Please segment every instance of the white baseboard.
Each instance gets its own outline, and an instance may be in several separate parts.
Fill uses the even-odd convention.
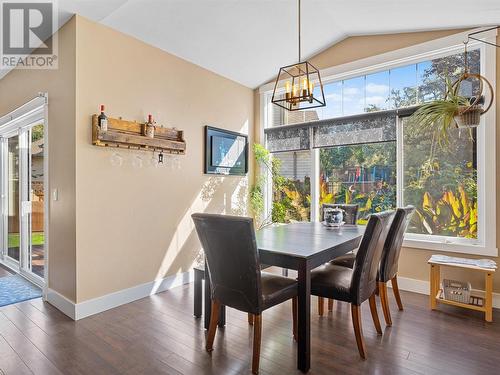
[[[174,288],[193,281],[193,271],[186,272],[167,277],[163,279],[143,284],[76,304],[55,291],[50,289],[47,290],[47,301],[73,320],[78,320],[134,301],[143,298]],[[429,295],[429,282],[427,281],[408,278],[398,276],[398,285],[401,290],[422,294]],[[493,293],[493,307],[500,308],[500,293]],[[388,283],[389,288],[392,285]]]
[[[52,305],[69,317],[75,321],[76,314],[75,303],[59,293],[47,287],[46,299],[45,300]]]
[[[77,320],[108,310],[134,301],[143,298],[162,292],[193,281],[193,271],[182,273],[166,277],[166,278],[136,286],[89,300],[81,302],[76,304],[55,291],[48,289],[47,297],[47,301],[73,320]]]
[[[430,291],[430,285],[429,281],[420,280],[403,277],[398,276],[398,285],[400,290],[408,291],[421,294],[429,295]],[[493,293],[493,308],[500,308],[500,293]],[[388,286],[391,287],[391,283],[388,283]]]

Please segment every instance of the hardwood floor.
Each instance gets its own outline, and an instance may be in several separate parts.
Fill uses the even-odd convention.
[[[175,374],[250,374],[252,354],[252,327],[248,325],[247,315],[228,308],[227,326],[217,333],[212,354],[205,353],[205,333],[202,319],[195,319],[192,315],[193,285],[187,285],[76,322],[72,321],[54,308],[38,299],[0,308],[0,373],[7,374]],[[315,308],[317,301],[313,299],[313,311],[311,320],[312,342],[311,374],[437,374],[496,374],[500,365],[498,352],[500,339],[500,314],[497,310],[494,315],[495,323],[484,323],[481,314],[443,306],[441,311],[429,312],[427,296],[401,292],[406,309],[400,313],[391,294],[390,299],[393,327],[384,327],[384,336],[377,336],[367,303],[362,309],[362,320],[368,358],[365,362],[359,358],[351,321],[349,304],[335,303],[333,311],[319,318]],[[260,374],[267,375],[300,374],[296,369],[296,343],[292,340],[291,301],[265,311],[261,318],[263,323]]]
[[[0,264],[0,277],[9,276],[15,274],[11,271],[6,267]]]

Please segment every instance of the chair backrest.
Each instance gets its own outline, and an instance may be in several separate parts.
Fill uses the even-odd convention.
[[[385,242],[380,265],[379,277],[379,281],[386,282],[392,279],[397,274],[399,257],[405,233],[415,210],[415,207],[411,206],[397,209],[394,219],[390,228]]]
[[[370,217],[364,234],[357,252],[353,270],[353,274],[351,282],[351,291],[353,294],[353,299],[352,303],[359,305],[374,293],[377,285],[377,275],[379,268],[380,261],[385,240],[395,213],[394,211],[386,211],[381,213],[373,214]]]
[[[356,224],[357,222],[358,215],[359,205],[355,204],[329,204],[326,203],[322,205],[321,212],[321,221],[324,221],[324,210],[327,208],[339,208],[343,210],[344,212],[344,222],[347,224]]]
[[[262,303],[260,264],[258,254],[252,218],[213,214],[197,213],[192,216],[199,239],[204,250],[210,278],[212,298],[217,300],[222,304],[245,312],[258,313]]]

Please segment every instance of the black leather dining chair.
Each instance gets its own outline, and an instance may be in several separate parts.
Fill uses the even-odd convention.
[[[388,326],[392,326],[392,320],[389,305],[387,291],[387,283],[391,281],[393,293],[400,311],[404,310],[399,291],[398,282],[397,278],[399,258],[405,233],[415,210],[414,206],[408,206],[403,208],[398,208],[391,226],[389,230],[382,254],[379,270],[377,278],[378,282],[378,289],[385,321]],[[355,255],[349,254],[334,259],[331,263],[336,265],[353,268],[355,261]]]
[[[321,209],[321,221],[324,221],[324,215],[325,209],[330,208],[339,208],[344,211],[344,220],[345,224],[352,225],[356,225],[358,218],[359,204],[339,204],[323,203]],[[318,302],[318,308],[321,316],[323,313],[324,299],[319,297]],[[331,311],[333,310],[333,300],[328,298],[328,310]]]
[[[257,374],[259,367],[260,347],[262,328],[262,312],[271,307],[286,301],[292,298],[293,322],[293,335],[296,340],[297,329],[296,324],[298,286],[296,281],[282,276],[261,272],[253,222],[252,218],[211,214],[197,213],[192,216],[198,236],[205,253],[209,277],[211,282],[212,304],[210,323],[206,341],[206,351],[212,351],[218,320],[220,305],[234,308],[249,314],[249,323],[254,325],[252,373]]]
[[[312,271],[311,276],[311,294],[321,297],[328,298],[350,303],[353,324],[359,353],[362,358],[366,358],[366,350],[362,331],[360,306],[364,301],[369,300],[370,309],[373,321],[378,334],[383,334],[378,316],[375,298],[375,293],[377,286],[377,275],[384,242],[394,215],[394,210],[381,213],[370,215],[366,229],[357,252],[353,268],[340,266],[328,263]]]
[[[352,225],[356,224],[358,218],[359,204],[337,204],[323,203],[321,210],[321,221],[324,221],[324,213],[325,209],[330,208],[339,208],[344,211],[344,220],[345,224],[349,224]]]

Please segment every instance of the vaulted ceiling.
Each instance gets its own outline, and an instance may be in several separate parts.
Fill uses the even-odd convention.
[[[76,13],[130,35],[159,48],[249,87],[254,88],[272,78],[280,67],[297,61],[297,0],[58,0],[62,19],[71,14]],[[482,26],[500,24],[500,0],[302,0],[302,54],[304,58],[310,57],[349,36]]]

